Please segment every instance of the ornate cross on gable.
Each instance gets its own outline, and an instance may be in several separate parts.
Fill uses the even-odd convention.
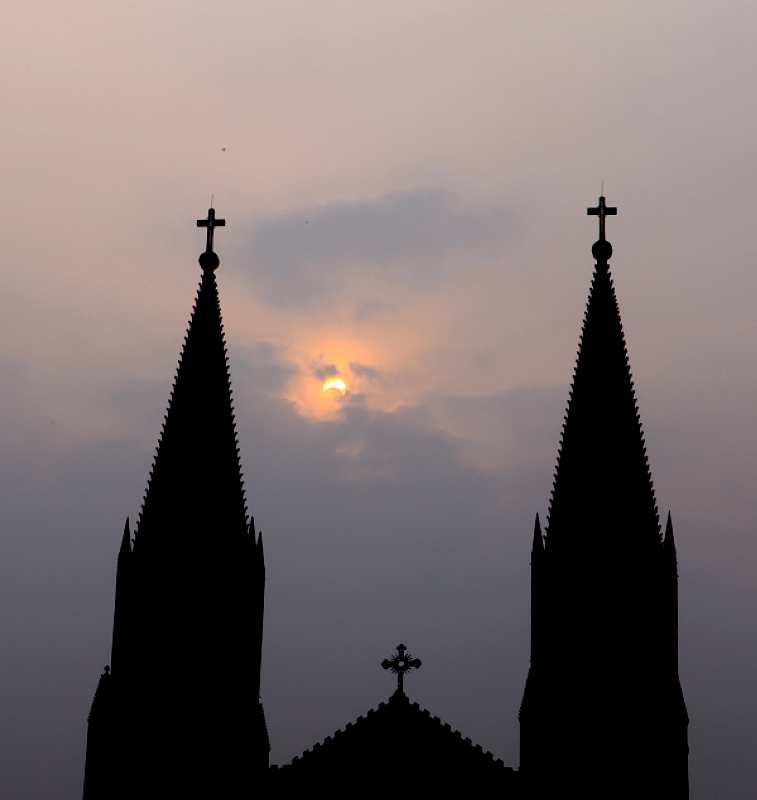
[[[599,217],[599,241],[605,241],[605,217],[609,215],[617,215],[617,207],[608,207],[604,196],[603,195],[599,197],[598,205],[587,209],[587,215],[595,215]]]
[[[420,668],[422,664],[421,659],[414,658],[408,653],[405,645],[401,643],[397,647],[397,652],[389,659],[385,659],[381,662],[381,666],[386,669],[397,675],[398,685],[398,692],[404,693],[404,675],[411,670]]]
[[[207,229],[206,252],[212,252],[213,250],[214,231],[215,227],[222,227],[226,225],[225,219],[216,219],[215,214],[215,210],[211,207],[208,211],[207,219],[197,220],[197,226],[203,228]]]

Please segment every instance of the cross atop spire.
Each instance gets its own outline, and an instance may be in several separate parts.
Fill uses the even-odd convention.
[[[217,284],[214,272],[220,262],[213,248],[213,228],[225,225],[225,220],[216,218],[212,206],[206,219],[198,220],[196,226],[208,228],[207,247],[199,260],[203,273],[189,324],[137,528],[136,540],[150,539],[192,534],[200,537],[213,530],[213,540],[220,545],[225,535],[242,537],[247,529],[247,515],[236,431],[226,348]]]
[[[207,228],[206,244],[206,248],[204,252],[200,257],[200,264],[204,271],[206,269],[213,271],[218,267],[219,260],[213,249],[214,239],[214,229],[217,227],[224,227],[226,223],[225,219],[216,219],[215,212],[215,208],[209,208],[207,218],[203,219],[197,220],[197,227],[203,228]]]
[[[594,215],[599,217],[599,241],[605,241],[605,217],[611,215],[617,215],[617,207],[610,207],[606,205],[606,200],[603,194],[599,197],[598,206],[587,208],[587,215]]]
[[[587,208],[587,215],[599,216],[599,239],[594,244],[592,248],[592,252],[597,262],[606,264],[609,260],[612,254],[612,246],[605,238],[605,218],[609,215],[617,215],[617,207],[610,207],[606,205],[606,201],[604,195],[599,196],[598,206]]]
[[[408,653],[405,645],[401,643],[397,647],[397,652],[393,655],[391,659],[384,659],[380,665],[385,669],[390,670],[397,675],[398,685],[397,691],[404,694],[404,675],[411,670],[420,668],[422,664],[421,659],[414,658]]]
[[[197,227],[206,228],[207,230],[206,252],[210,252],[213,251],[214,232],[215,227],[224,227],[226,223],[225,219],[216,219],[215,214],[215,209],[211,207],[208,211],[208,215],[206,219],[197,220]]]

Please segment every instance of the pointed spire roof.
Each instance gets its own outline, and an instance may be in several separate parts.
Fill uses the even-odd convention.
[[[601,541],[607,546],[619,546],[625,550],[643,542],[660,544],[659,519],[618,304],[608,262],[613,249],[604,237],[604,217],[617,211],[607,207],[602,196],[598,207],[588,211],[600,217],[600,237],[592,249],[596,264],[583,323],[575,369],[559,449],[548,518],[546,549],[594,545]]]
[[[135,534],[135,548],[148,543],[186,541],[189,531],[217,535],[239,532],[240,536],[247,531],[247,513],[237,439],[226,347],[215,271],[220,261],[212,249],[213,228],[226,222],[216,219],[214,210],[210,208],[207,220],[198,221],[198,225],[208,228],[207,250],[200,256],[202,275],[180,357],[176,374]]]

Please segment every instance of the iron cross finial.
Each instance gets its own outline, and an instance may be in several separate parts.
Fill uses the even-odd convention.
[[[208,211],[207,219],[197,220],[197,226],[203,228],[207,228],[206,252],[213,252],[214,232],[215,227],[222,227],[226,224],[225,219],[216,219],[215,214],[215,209],[211,207]]]
[[[203,269],[215,270],[218,266],[219,262],[218,256],[213,252],[214,236],[214,229],[217,227],[224,227],[226,223],[225,219],[217,219],[215,215],[215,210],[211,205],[206,219],[197,220],[197,226],[203,228],[207,228],[206,247],[204,252],[200,257],[200,263]]]
[[[592,248],[592,252],[598,264],[603,263],[606,265],[612,254],[612,247],[605,237],[605,217],[611,215],[617,215],[617,208],[606,206],[605,195],[600,195],[598,205],[587,209],[587,215],[599,216],[599,238],[594,244]]]
[[[404,694],[404,675],[411,670],[420,668],[423,665],[420,659],[414,658],[408,653],[405,645],[401,643],[397,647],[397,651],[390,659],[385,659],[381,662],[381,666],[386,669],[397,675],[398,686],[397,691]]]
[[[617,207],[610,207],[606,205],[606,200],[603,194],[601,195],[597,206],[588,208],[586,213],[589,215],[594,215],[599,217],[599,241],[605,241],[605,217],[611,215],[617,215]]]

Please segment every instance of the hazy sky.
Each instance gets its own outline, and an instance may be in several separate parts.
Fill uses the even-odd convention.
[[[136,517],[197,283],[202,236],[193,225],[213,194],[228,226],[218,234],[219,278],[249,501],[265,537],[268,572],[263,688],[275,763],[282,763],[386,697],[394,685],[378,664],[402,640],[425,664],[407,681],[410,695],[510,764],[517,765],[517,715],[528,659],[528,564],[533,515],[546,509],[557,443],[591,273],[596,221],[584,215],[605,180],[607,199],[621,210],[608,224],[615,276],[660,509],[672,509],[679,551],[681,676],[690,712],[692,798],[751,798],[757,794],[757,693],[755,683],[757,397],[757,247],[753,235],[757,170],[757,6],[752,2],[520,2],[389,0],[229,0],[224,2],[43,0],[14,5],[3,14],[0,151],[4,261],[0,323],[0,796],[73,799],[81,793],[86,718],[96,681],[109,656],[116,552],[125,516]],[[350,394],[320,392],[324,376],[339,374]]]

